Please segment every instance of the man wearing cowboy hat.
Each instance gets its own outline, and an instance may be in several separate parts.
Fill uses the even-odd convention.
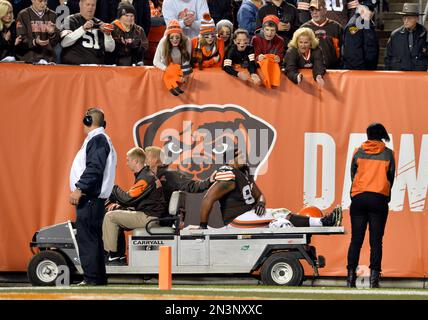
[[[387,47],[385,57],[385,70],[391,70],[414,71],[427,71],[428,65],[428,58],[427,51],[428,47],[427,38],[427,31],[424,26],[418,23],[419,16],[424,14],[418,12],[418,3],[404,3],[402,12],[398,12],[396,13],[403,16],[403,25],[392,32],[387,44]]]

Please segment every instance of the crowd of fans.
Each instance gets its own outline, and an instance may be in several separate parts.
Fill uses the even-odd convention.
[[[123,66],[137,66],[144,65],[149,43],[147,37],[152,27],[165,25],[166,31],[158,45],[153,64],[166,72],[164,79],[169,88],[177,88],[195,68],[221,67],[229,74],[242,80],[271,87],[279,85],[279,75],[281,70],[295,83],[299,83],[304,79],[298,69],[311,67],[316,82],[322,86],[325,69],[340,69],[373,70],[378,69],[379,45],[374,17],[377,5],[376,0],[340,0],[341,6],[332,5],[331,0],[125,0],[0,0],[0,60],[4,62],[19,61],[42,64],[58,63],[75,65],[108,64]],[[392,32],[385,55],[385,69],[390,70],[409,70],[428,71],[428,40],[426,28],[418,22],[419,13],[417,4],[406,3],[400,13],[403,17],[403,26]]]

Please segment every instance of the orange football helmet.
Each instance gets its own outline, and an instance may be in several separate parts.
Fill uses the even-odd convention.
[[[303,208],[299,211],[299,215],[301,215],[316,218],[322,218],[323,216],[323,215],[322,211],[318,208],[314,206],[308,206]]]

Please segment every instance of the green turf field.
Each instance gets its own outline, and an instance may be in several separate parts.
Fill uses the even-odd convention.
[[[280,287],[239,285],[235,286],[187,285],[173,286],[172,290],[164,291],[159,290],[156,285],[111,285],[104,287],[78,287],[73,285],[69,287],[6,287],[0,288],[0,299],[140,299],[144,300],[153,299],[174,299],[197,300],[224,299],[285,299],[348,300],[428,300],[428,290],[424,289],[351,289],[340,287]]]

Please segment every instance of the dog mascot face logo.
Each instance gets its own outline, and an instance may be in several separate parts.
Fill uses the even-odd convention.
[[[153,145],[162,148],[165,157],[164,162],[182,173],[195,180],[202,180],[208,178],[212,172],[233,158],[233,149],[238,147],[245,156],[251,172],[254,176],[265,173],[267,166],[267,159],[274,145],[276,137],[276,130],[267,122],[251,114],[240,106],[228,104],[229,105],[184,105],[162,111],[139,120],[134,127],[134,137],[136,145],[143,148]]]

